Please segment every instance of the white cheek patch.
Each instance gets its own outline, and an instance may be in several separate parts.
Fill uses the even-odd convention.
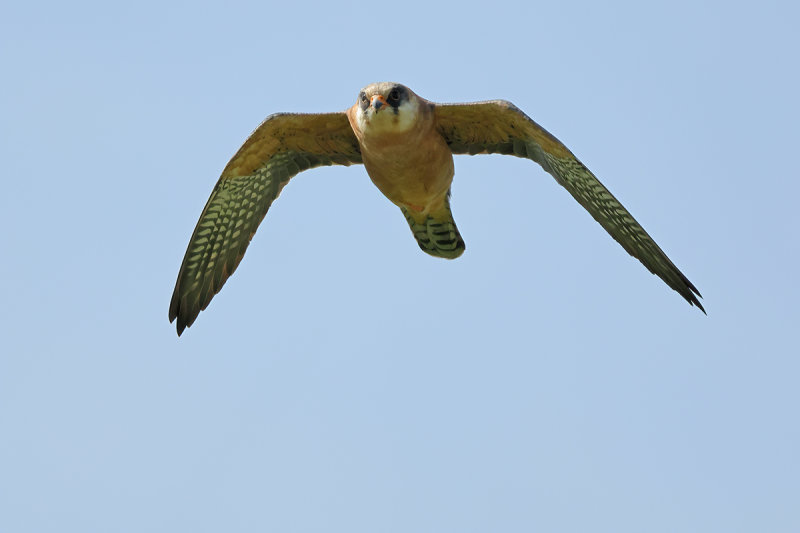
[[[366,132],[369,128],[369,123],[365,112],[360,106],[356,113],[356,120],[358,127],[361,132]]]
[[[399,106],[397,116],[392,111],[393,118],[397,118],[396,125],[396,130],[401,131],[408,131],[416,122],[418,117],[419,105],[418,101],[414,100],[415,101],[406,100]]]

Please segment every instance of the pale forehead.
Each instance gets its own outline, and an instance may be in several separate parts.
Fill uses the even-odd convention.
[[[362,91],[367,94],[382,94],[387,92],[394,88],[399,86],[404,87],[403,85],[395,82],[378,82],[369,85],[363,88]]]

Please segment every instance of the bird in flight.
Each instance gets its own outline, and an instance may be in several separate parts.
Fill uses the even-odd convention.
[[[402,211],[421,250],[433,256],[454,259],[462,254],[466,247],[451,214],[450,189],[454,174],[453,154],[506,154],[533,160],[556,179],[628,253],[693,305],[705,312],[698,298],[701,294],[605,186],[557,139],[511,103],[503,100],[455,104],[439,104],[428,101],[400,83],[380,82],[361,89],[355,104],[344,112],[313,114],[280,113],[269,116],[251,135],[225,167],[210,196],[191,237],[179,274],[169,308],[169,322],[176,321],[178,335],[191,325],[238,266],[252,238],[271,205],[288,181],[299,172],[321,166],[362,164],[378,189]]]

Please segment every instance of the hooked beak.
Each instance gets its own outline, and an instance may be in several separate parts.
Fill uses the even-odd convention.
[[[375,110],[377,113],[381,108],[387,104],[385,98],[381,95],[374,95],[371,99],[371,105]]]

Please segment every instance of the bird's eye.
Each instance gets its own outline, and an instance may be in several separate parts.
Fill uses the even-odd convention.
[[[400,100],[399,99],[399,91],[395,89],[389,93],[389,100],[396,101]]]
[[[363,92],[361,92],[359,96],[361,101],[365,102],[368,100],[366,94]]]

